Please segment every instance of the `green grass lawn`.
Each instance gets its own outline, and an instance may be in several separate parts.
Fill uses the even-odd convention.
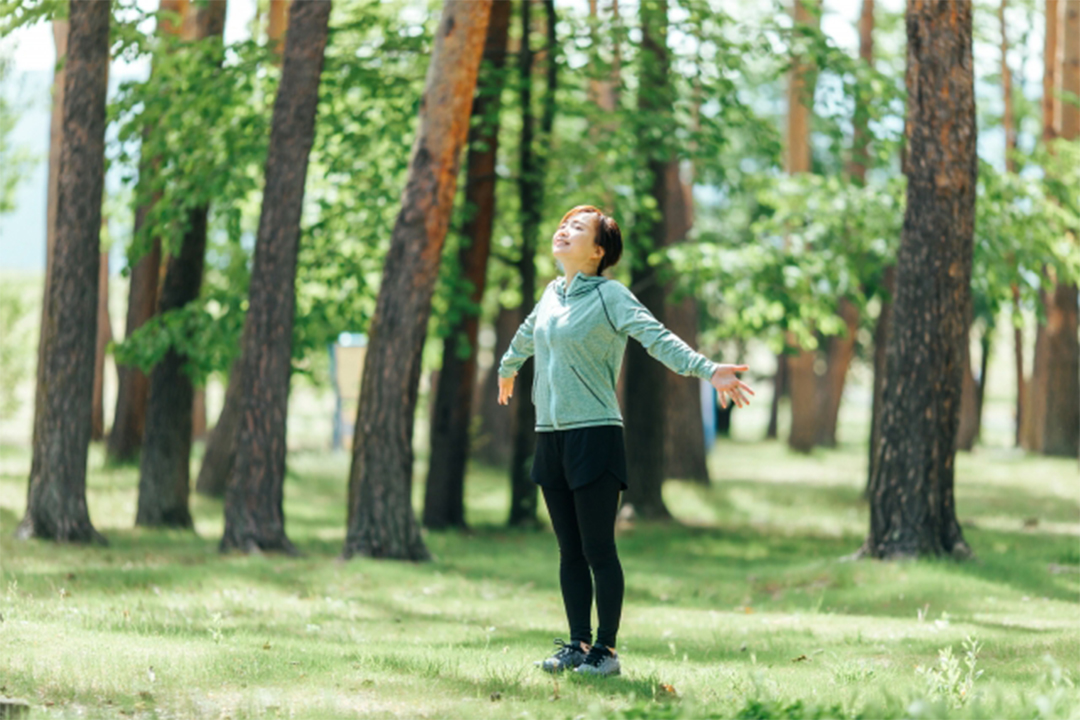
[[[776,443],[723,443],[711,455],[712,487],[668,482],[664,497],[681,523],[661,526],[640,523],[620,531],[619,545],[628,585],[619,645],[625,673],[609,679],[551,678],[531,664],[552,651],[552,637],[567,637],[557,579],[557,548],[550,530],[513,532],[501,527],[509,498],[503,472],[474,465],[468,479],[469,532],[426,533],[435,561],[424,564],[337,558],[344,535],[347,454],[291,454],[286,491],[287,530],[303,557],[218,555],[216,548],[222,527],[221,503],[193,497],[197,533],[134,530],[137,470],[103,470],[101,448],[92,448],[88,489],[92,520],[111,542],[104,548],[15,541],[10,536],[24,510],[29,451],[5,446],[0,457],[0,694],[29,700],[36,716],[240,717],[625,718],[728,717],[1080,717],[1080,500],[1077,462],[1040,459],[1002,450],[985,450],[958,458],[957,508],[977,560],[888,563],[844,560],[860,545],[867,523],[862,448],[854,446],[798,458]],[[960,659],[961,678],[943,678],[937,695],[920,667],[938,667],[944,647]],[[973,691],[960,699],[965,637],[980,641]],[[672,686],[679,698],[671,701],[661,684]]]

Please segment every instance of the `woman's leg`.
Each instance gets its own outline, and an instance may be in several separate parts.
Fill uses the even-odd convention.
[[[624,576],[615,546],[614,529],[622,482],[612,473],[607,473],[574,491],[574,499],[583,549],[595,580],[598,617],[597,643],[614,649],[620,621],[624,592]]]
[[[579,641],[587,647],[591,644],[591,615],[593,588],[589,565],[584,554],[575,505],[574,493],[565,484],[561,487],[541,486],[543,494],[557,539],[560,552],[560,583],[566,612],[570,627],[571,643]]]

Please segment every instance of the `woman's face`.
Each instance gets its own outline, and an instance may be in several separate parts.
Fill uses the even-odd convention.
[[[564,268],[569,267],[584,268],[594,264],[598,264],[603,255],[603,248],[595,242],[599,218],[594,212],[579,212],[564,221],[554,233],[552,241],[552,251],[555,259],[561,261]]]

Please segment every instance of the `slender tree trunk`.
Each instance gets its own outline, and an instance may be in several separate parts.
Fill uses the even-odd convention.
[[[871,481],[870,531],[862,553],[880,558],[932,555],[970,556],[957,519],[953,492],[955,448],[969,312],[977,160],[972,45],[972,9],[970,0],[909,0],[907,7],[907,153],[907,204],[896,273],[895,314],[889,343],[880,446]]]
[[[56,190],[54,246],[45,306],[42,371],[36,413],[32,464],[26,514],[16,533],[18,537],[39,537],[64,542],[104,542],[104,538],[92,527],[86,503],[86,466],[91,427],[91,407],[95,349],[102,196],[104,181],[104,141],[111,2],[74,0],[70,3],[62,112],[62,126]]]
[[[274,106],[265,176],[266,180],[255,251],[241,356],[242,405],[234,468],[227,484],[225,503],[225,528],[219,549],[245,551],[272,550],[292,553],[296,550],[285,534],[282,504],[286,459],[286,431],[295,299],[295,279],[303,199],[310,150],[313,144],[320,78],[324,62],[331,3],[327,0],[291,4],[281,80]]]
[[[791,403],[791,425],[788,444],[791,449],[806,453],[812,449],[816,440],[819,422],[817,396],[818,379],[815,370],[816,350],[800,350],[797,354],[787,356],[787,369]],[[811,171],[810,123],[814,91],[813,68],[798,57],[794,57],[788,83],[788,113],[786,171],[792,175]],[[795,24],[817,27],[820,21],[819,13],[811,11],[807,3],[815,0],[793,0],[793,16]]]
[[[547,151],[539,148],[533,135],[532,86],[534,55],[530,46],[530,2],[522,2],[522,38],[519,57],[522,113],[520,197],[522,224],[522,253],[519,268],[523,298],[518,321],[523,321],[535,302],[536,276],[535,259],[544,193],[543,188],[546,167]],[[529,476],[535,447],[535,407],[531,401],[519,403],[516,410],[511,468],[511,500],[508,524],[512,526],[537,525],[538,489]],[[557,78],[555,25],[556,21],[553,1],[545,0],[546,34],[545,58],[547,83],[544,94],[539,146],[550,141],[554,118]],[[523,398],[532,396],[535,368],[535,363],[530,359],[518,374],[519,390]]]
[[[432,413],[431,430],[431,454],[425,491],[423,523],[426,528],[465,527],[464,485],[469,449],[469,425],[477,373],[479,314],[469,312],[457,322],[444,342],[443,360]],[[469,302],[478,309],[484,295],[495,208],[499,99],[503,86],[502,74],[505,61],[511,2],[493,2],[484,53],[485,66],[478,81],[478,92],[473,101],[472,117],[493,119],[473,126],[469,131],[465,204],[476,211],[465,224],[462,235],[471,241],[459,250],[459,264],[463,275],[472,285]]]
[[[980,387],[972,369],[972,360],[970,350],[970,338],[965,335],[963,349],[961,395],[959,417],[956,444],[957,450],[972,451],[978,438],[980,427],[980,409],[978,401],[980,393]]]
[[[117,364],[118,388],[115,412],[106,450],[108,459],[114,463],[129,463],[135,460],[140,451],[144,434],[146,405],[149,391],[149,377],[136,367]],[[149,241],[148,250],[140,254],[131,267],[125,333],[128,338],[152,317],[157,308],[161,250],[160,238],[155,234]],[[176,14],[175,20],[164,16],[158,28],[158,34],[179,38],[188,19],[190,6],[189,0],[160,0],[159,10]],[[135,207],[133,237],[138,241],[150,210],[160,197],[160,193],[155,193]],[[137,197],[142,197],[160,163],[158,158],[141,157]]]
[[[267,31],[268,44],[275,57],[275,65],[281,66],[285,35],[288,27],[290,0],[269,0],[269,9]]]
[[[1046,399],[1046,415],[1042,452],[1047,455],[1077,457],[1080,452],[1080,343],[1078,339],[1078,288],[1076,283],[1058,282],[1047,305],[1046,345],[1049,392]],[[1080,108],[1076,103],[1080,93],[1080,0],[1065,0],[1062,81],[1063,95],[1073,100],[1061,104],[1061,138],[1070,141],[1080,139]],[[1072,243],[1080,243],[1080,227],[1073,227],[1070,233]]]
[[[472,449],[473,457],[487,464],[508,467],[511,460],[513,431],[512,424],[506,421],[507,416],[515,419],[517,411],[516,404],[522,396],[515,392],[507,409],[498,404],[497,368],[499,360],[506,351],[520,322],[519,308],[507,308],[500,305],[495,321],[495,345],[492,366],[486,372],[481,383],[480,396],[476,404],[479,414],[479,432]],[[526,396],[526,403],[531,401]]]
[[[385,264],[362,374],[348,493],[348,524],[342,557],[362,556],[420,560],[429,559],[411,504],[413,458],[412,439],[422,354],[440,256],[453,203],[461,149],[467,134],[471,106],[491,8],[491,0],[451,1],[444,3],[428,70],[406,187]],[[294,13],[290,38],[298,31]]]
[[[241,414],[241,399],[242,385],[239,374],[243,363],[237,360],[230,369],[223,408],[213,429],[209,435],[196,483],[196,490],[199,494],[209,497],[224,498],[227,482],[235,463],[236,449],[236,442]]]
[[[704,440],[700,380],[694,377],[684,377],[667,373],[667,392],[664,402],[665,424],[663,477],[689,480],[707,485],[709,481]],[[692,181],[686,184],[680,178],[678,164],[672,163],[668,168],[667,178],[669,206],[664,213],[669,218],[667,244],[682,242],[693,225]],[[668,299],[665,306],[666,323],[671,332],[695,345],[698,327],[697,305],[694,296],[687,296],[675,303],[671,299],[675,284],[671,282],[665,290]]]
[[[192,438],[195,389],[191,378],[183,368],[189,359],[175,348],[170,348],[151,372],[140,472],[136,525],[193,528],[193,522],[189,509],[190,481],[190,457]],[[188,211],[188,224],[178,253],[168,257],[158,304],[158,313],[162,314],[182,308],[197,299],[201,287],[207,237],[208,205],[200,205]],[[211,0],[206,6],[199,7],[192,16],[192,40],[222,40],[226,7],[226,0]]]
[[[662,485],[664,477],[665,399],[668,370],[649,355],[639,343],[632,341],[627,346],[626,368],[625,425],[629,479],[623,502],[631,504],[638,516],[661,520],[670,519],[670,514],[662,498]],[[669,233],[668,174],[676,163],[664,143],[655,141],[655,130],[643,134],[638,151],[651,179],[646,193],[654,200],[659,216],[649,218],[643,202],[641,217],[636,219],[637,228],[632,236],[631,259],[631,290],[660,322],[665,322],[665,289],[659,278],[658,267],[649,264],[647,257],[651,250],[662,247]],[[638,103],[639,114],[655,123],[658,118],[664,131],[671,126],[672,91],[669,82],[669,63],[667,46],[668,24],[667,0],[642,0],[639,11],[641,35],[641,64]]]
[[[781,398],[788,393],[787,372],[787,356],[782,353],[776,356],[777,365],[773,380],[773,393],[771,401],[769,419],[766,432],[766,439],[778,439],[778,427],[779,405]]]
[[[207,431],[207,418],[205,400],[205,387],[196,387],[194,391],[193,407],[192,412],[192,440],[202,440],[206,439]]]
[[[95,359],[92,404],[92,418],[91,441],[101,441],[104,437],[104,386],[105,364],[108,344],[112,339],[111,325],[108,310],[108,289],[109,269],[108,252],[101,252],[98,281],[97,334],[95,345]]]

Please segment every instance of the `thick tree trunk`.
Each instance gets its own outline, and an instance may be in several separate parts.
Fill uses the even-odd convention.
[[[265,175],[266,181],[257,237],[241,356],[242,407],[234,467],[226,488],[224,533],[219,547],[223,551],[238,549],[245,552],[268,550],[296,552],[285,533],[282,503],[286,460],[286,432],[295,300],[295,278],[305,184],[310,150],[313,144],[320,78],[323,66],[331,3],[326,1],[291,4],[282,75],[274,106]]]
[[[193,528],[193,523],[189,508],[190,482],[190,457],[192,438],[195,389],[191,378],[183,369],[189,358],[171,347],[152,371],[146,409],[146,423],[141,457],[136,525]],[[188,225],[181,242],[179,253],[168,257],[157,310],[161,314],[180,309],[198,298],[202,280],[207,237],[208,205],[200,205],[188,211]],[[193,17],[192,39],[199,41],[223,38],[226,0],[211,0],[208,4],[197,9]]]
[[[467,313],[453,328],[444,343],[443,360],[431,419],[431,453],[425,491],[423,523],[426,528],[465,527],[464,484],[470,441],[469,432],[477,374],[479,314]],[[484,295],[495,208],[499,99],[503,87],[502,71],[505,61],[511,2],[493,2],[483,58],[490,64],[490,70],[480,75],[477,94],[473,101],[472,117],[494,119],[471,127],[468,138],[466,204],[476,211],[466,223],[462,234],[471,241],[458,252],[461,274],[473,285],[468,302],[479,308]]]
[[[1048,358],[1047,365],[1049,391],[1046,398],[1046,415],[1042,452],[1047,455],[1077,457],[1080,452],[1080,343],[1078,339],[1078,288],[1076,283],[1057,283],[1047,305],[1046,345]],[[1073,102],[1063,102],[1061,110],[1061,138],[1070,141],[1080,139],[1080,109],[1074,100],[1080,95],[1080,0],[1065,0],[1063,43],[1062,90],[1064,96],[1073,98]],[[1080,226],[1071,229],[1072,243],[1080,243]]]
[[[223,408],[213,429],[209,435],[196,484],[196,490],[199,494],[209,497],[224,497],[228,479],[232,472],[236,454],[236,439],[238,432],[242,406],[241,399],[242,385],[239,374],[243,363],[236,361],[230,371]]]
[[[111,324],[108,311],[108,291],[109,269],[108,252],[102,252],[100,259],[98,282],[97,333],[95,345],[95,358],[92,403],[91,441],[99,441],[103,439],[105,426],[104,415],[104,372],[108,344],[112,339]]]
[[[54,254],[61,151],[63,134],[64,71],[61,64],[67,52],[68,21],[55,19],[52,26],[56,51],[56,65],[53,82],[50,127],[49,168],[47,192],[46,262],[35,379],[35,405],[32,432],[32,447],[37,446],[43,414],[45,361],[46,355],[47,322],[50,315],[50,292]],[[30,477],[36,477],[39,470],[37,455],[33,455]],[[31,487],[28,482],[28,496]]]
[[[517,412],[516,404],[522,397],[516,390],[507,409],[498,404],[497,368],[499,361],[508,348],[521,319],[518,308],[507,308],[500,305],[495,321],[495,345],[492,366],[486,372],[480,385],[480,395],[476,404],[480,415],[480,429],[472,450],[473,457],[487,464],[508,467],[512,457],[512,441],[513,435],[512,422],[507,422],[507,417],[514,418]],[[532,401],[526,396],[525,402]]]
[[[881,305],[875,327],[874,338],[871,422],[868,468],[868,480],[865,492],[868,498],[872,493],[871,483],[876,475],[875,470],[876,459],[881,452],[881,418],[884,402],[884,391],[887,372],[887,352],[892,320],[892,302],[895,292],[895,266],[891,265],[884,270],[882,281],[884,291],[881,296]]]
[[[444,4],[429,65],[406,186],[385,264],[363,369],[348,492],[348,526],[342,554],[420,560],[429,559],[411,504],[413,458],[412,439],[422,353],[440,258],[456,188],[460,151],[467,135],[470,111],[491,8],[491,0],[451,1]],[[294,9],[289,45],[298,30]]]
[[[638,517],[663,520],[671,517],[662,497],[662,485],[664,477],[665,397],[669,371],[649,355],[639,343],[632,341],[628,343],[626,358],[625,426],[629,479],[623,502],[632,505]],[[659,211],[659,217],[651,218],[643,211],[632,239],[631,254],[631,290],[660,322],[665,322],[665,290],[659,279],[658,269],[647,261],[649,251],[662,247],[668,235],[668,174],[676,163],[667,150],[645,136],[638,151],[650,177],[650,186],[645,189]],[[668,24],[666,0],[645,0],[640,4],[641,54],[640,85],[638,93],[638,110],[644,116],[663,118],[672,106],[667,44]]]
[[[801,350],[787,358],[787,380],[789,384],[791,404],[791,427],[787,445],[795,451],[806,453],[812,449],[817,438],[819,423],[817,393],[818,380],[815,370],[816,350]],[[790,174],[811,172],[810,124],[814,91],[812,68],[798,57],[794,57],[788,80],[788,107],[786,171]],[[807,3],[818,0],[792,0],[794,24],[817,27],[820,21],[820,14],[809,10]]]
[[[91,426],[91,409],[96,330],[102,196],[104,181],[104,139],[111,2],[74,0],[70,3],[62,114],[62,134],[57,179],[55,236],[44,322],[43,365],[36,410],[33,456],[26,514],[16,534],[20,537],[39,537],[65,542],[104,542],[104,538],[92,527],[86,503],[86,465]]]
[[[908,102],[906,122],[908,187],[905,218],[897,264],[895,310],[889,343],[880,446],[871,482],[870,531],[862,553],[880,558],[928,555],[970,556],[956,517],[953,488],[955,447],[969,312],[977,159],[972,47],[972,9],[970,0],[909,0],[906,15],[908,41],[906,82]]]
[[[146,405],[149,391],[149,377],[136,367],[117,365],[118,388],[115,412],[106,450],[109,461],[115,463],[129,463],[135,460],[140,451],[144,434]],[[155,234],[145,253],[141,254],[131,268],[125,332],[127,338],[152,317],[157,308],[161,250],[160,238]],[[179,37],[188,19],[190,7],[190,0],[160,0],[160,10],[176,14],[175,22],[164,17],[157,30],[162,35]],[[152,197],[135,207],[133,237],[138,238],[150,211],[161,194],[156,192]],[[140,186],[147,186],[160,163],[157,158],[141,157],[139,179]]]

